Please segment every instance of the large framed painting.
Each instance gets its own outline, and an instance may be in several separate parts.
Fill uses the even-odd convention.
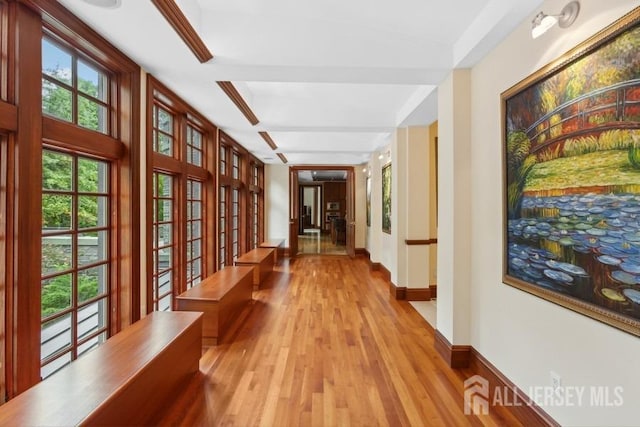
[[[369,228],[371,225],[371,178],[367,176],[366,179],[366,224]]]
[[[391,164],[388,164],[382,168],[382,231],[389,234],[391,233]]]
[[[640,335],[640,7],[558,59],[503,93],[504,243],[503,282],[636,335]]]

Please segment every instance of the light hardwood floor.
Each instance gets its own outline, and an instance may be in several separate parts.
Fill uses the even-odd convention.
[[[298,236],[298,246],[299,254],[307,255],[308,254],[319,254],[342,255],[347,255],[345,244],[335,244],[331,242],[331,235],[317,232],[307,233],[306,231],[304,234]]]
[[[387,283],[376,273],[370,273],[366,260],[336,256],[328,257],[304,256],[289,264],[288,260],[276,268],[262,290],[254,292],[254,302],[236,322],[237,326],[229,332],[220,345],[203,350],[199,375],[182,390],[176,390],[176,403],[168,409],[163,421],[167,425],[200,426],[284,426],[291,425],[314,426],[411,426],[520,425],[507,414],[494,411],[487,417],[465,416],[463,412],[463,381],[472,374],[451,370],[433,349],[434,331],[408,303],[390,299]]]

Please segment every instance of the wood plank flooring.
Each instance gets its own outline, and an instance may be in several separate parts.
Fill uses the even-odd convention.
[[[434,331],[407,302],[390,299],[387,283],[376,273],[370,273],[366,260],[335,256],[304,256],[291,263],[286,260],[274,271],[262,290],[254,292],[254,301],[219,346],[204,349],[198,376],[182,390],[176,390],[176,399],[163,418],[164,425],[198,426],[375,426],[411,426],[520,425],[507,414],[492,410],[491,415],[481,417],[465,416],[463,412],[463,381],[468,377],[462,372],[449,369],[433,348]]]
[[[347,255],[345,244],[336,244],[332,243],[330,235],[317,232],[309,233],[305,232],[304,234],[298,236],[298,248],[299,254],[319,254],[342,255]]]

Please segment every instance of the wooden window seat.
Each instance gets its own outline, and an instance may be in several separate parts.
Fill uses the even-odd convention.
[[[256,248],[240,256],[235,262],[235,266],[250,266],[254,267],[253,280],[253,289],[258,291],[260,285],[273,270],[274,264],[274,256],[273,252],[276,251],[272,248]]]
[[[238,316],[246,304],[252,300],[253,280],[253,268],[246,266],[240,267],[228,266],[208,277],[201,282],[177,297],[177,306],[178,310],[203,312],[203,345],[216,345],[234,319]]]
[[[270,239],[262,243],[258,246],[261,248],[270,248],[274,249],[274,265],[278,265],[280,259],[284,258],[284,245],[285,239]]]
[[[108,339],[104,344],[76,360],[48,378],[0,406],[0,425],[66,426],[75,425],[145,425],[157,423],[164,407],[199,369],[199,359],[201,355],[202,313],[154,312]]]

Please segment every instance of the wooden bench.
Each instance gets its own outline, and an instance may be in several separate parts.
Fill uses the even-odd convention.
[[[202,313],[154,312],[110,338],[106,342],[0,407],[0,425],[40,425],[45,426],[96,425],[145,425],[157,423],[164,407],[180,392],[180,386],[187,383],[199,369],[199,360],[201,353]]]
[[[273,270],[274,264],[274,257],[273,253],[275,250],[271,248],[256,248],[240,256],[235,262],[236,266],[254,266],[253,282],[254,290],[259,290],[260,285]]]
[[[216,345],[230,324],[242,310],[244,306],[252,300],[253,280],[253,268],[246,266],[240,267],[228,266],[208,277],[198,284],[177,297],[177,306],[178,310],[203,312],[203,345]]]
[[[284,245],[285,239],[270,239],[262,243],[258,246],[261,248],[270,248],[274,249],[274,265],[278,265],[279,259],[284,258]]]

